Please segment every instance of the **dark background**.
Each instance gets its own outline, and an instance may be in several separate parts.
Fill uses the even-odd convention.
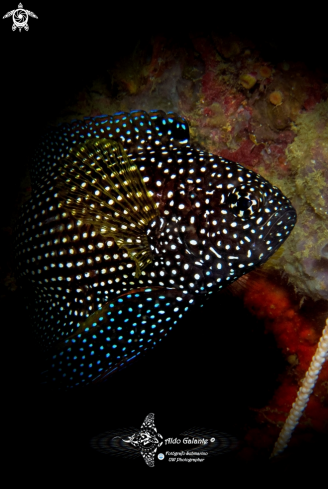
[[[151,474],[141,458],[129,461],[103,455],[90,448],[89,441],[93,436],[114,428],[139,427],[149,412],[154,412],[157,429],[165,438],[175,437],[192,426],[202,426],[231,434],[242,440],[245,427],[253,424],[256,413],[251,410],[265,406],[274,393],[278,374],[284,370],[285,364],[271,336],[263,335],[264,325],[258,322],[243,309],[242,302],[227,293],[208,302],[204,309],[189,312],[168,339],[157,349],[134,365],[115,375],[102,385],[67,393],[53,392],[39,386],[39,374],[42,356],[31,336],[21,294],[18,290],[2,298],[2,384],[4,439],[9,461],[17,468],[11,473],[13,478],[49,482],[56,476],[77,478],[91,475],[95,482],[105,475],[109,485],[112,472],[121,474],[123,482],[137,474]],[[327,69],[326,38],[320,22],[323,14],[319,11],[286,13],[283,6],[272,5],[259,8],[249,3],[246,14],[235,5],[227,12],[217,1],[215,8],[202,3],[198,11],[190,12],[190,4],[183,4],[183,11],[167,4],[134,4],[133,9],[127,4],[75,4],[68,10],[64,3],[49,4],[27,0],[22,5],[39,17],[29,20],[29,32],[11,32],[12,19],[1,20],[1,196],[0,209],[2,226],[11,228],[16,212],[20,176],[49,120],[56,116],[72,96],[95,77],[114,66],[139,39],[148,40],[159,34],[179,40],[192,33],[207,33],[214,29],[220,34],[232,32],[253,39],[264,55],[274,62],[274,57],[304,61],[312,70]],[[198,471],[204,476],[230,470],[231,481],[239,475],[235,468],[240,465],[242,473],[249,465],[264,468],[273,473],[283,468],[295,476],[303,462],[317,465],[323,452],[321,447],[315,446],[305,452],[290,456],[287,461],[270,465],[264,460],[248,464],[227,455],[206,460],[206,465],[178,467],[186,476]],[[3,262],[12,267],[12,242],[10,238],[1,242]],[[2,17],[7,11],[17,8],[17,0],[1,3]],[[174,468],[157,460],[156,471],[171,473]]]

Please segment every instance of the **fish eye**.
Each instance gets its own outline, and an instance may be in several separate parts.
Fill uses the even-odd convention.
[[[239,187],[234,188],[227,198],[227,203],[234,215],[244,220],[249,219],[253,219],[257,218],[263,207],[264,202],[264,198],[263,193],[251,186],[244,185]]]
[[[245,211],[251,207],[252,205],[252,201],[248,198],[244,196],[244,197],[239,198],[236,203],[236,209],[239,211]]]

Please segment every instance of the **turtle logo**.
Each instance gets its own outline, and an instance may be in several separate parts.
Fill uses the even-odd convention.
[[[29,30],[28,21],[28,17],[30,16],[35,18],[38,19],[38,18],[33,12],[23,9],[23,5],[19,2],[18,9],[10,11],[3,16],[3,18],[6,18],[12,16],[13,20],[12,30],[14,31],[18,28],[20,32],[23,27],[27,32]]]
[[[135,433],[126,440],[122,440],[126,443],[129,443],[135,447],[140,449],[140,452],[148,466],[153,467],[154,465],[154,460],[157,449],[163,444],[163,439],[162,435],[158,434],[154,422],[154,414],[150,412],[146,417],[143,423],[139,432]]]

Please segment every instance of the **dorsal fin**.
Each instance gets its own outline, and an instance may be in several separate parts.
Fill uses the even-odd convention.
[[[159,147],[170,144],[174,147],[183,147],[190,142],[189,128],[185,119],[174,113],[166,113],[161,110],[152,111],[148,113],[142,110],[129,112],[122,112],[111,115],[105,115],[90,117],[61,124],[44,135],[32,159],[31,174],[32,188],[35,189],[43,183],[44,179],[51,177],[56,170],[61,159],[68,156],[73,147],[80,144],[84,144],[86,140],[93,138],[114,140],[120,143],[128,155],[136,155],[155,150]]]

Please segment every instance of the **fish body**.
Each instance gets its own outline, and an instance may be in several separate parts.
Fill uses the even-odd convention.
[[[204,300],[206,296],[227,286],[266,261],[286,239],[296,223],[296,213],[288,199],[264,178],[239,164],[190,146],[188,125],[184,118],[172,113],[136,111],[86,119],[59,126],[45,137],[34,157],[32,173],[32,198],[23,208],[15,232],[15,250],[18,276],[28,286],[33,304],[32,321],[36,332],[49,357],[49,378],[69,388],[101,380],[159,342],[191,306]]]

